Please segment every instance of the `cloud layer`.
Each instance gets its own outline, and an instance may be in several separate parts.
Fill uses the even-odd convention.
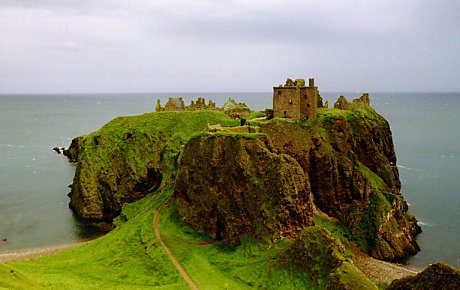
[[[113,92],[204,91],[269,91],[272,86],[284,81],[286,77],[315,77],[322,90],[377,91],[460,91],[460,21],[456,14],[460,9],[458,1],[450,0],[440,2],[428,1],[313,1],[287,0],[259,1],[226,0],[220,1],[138,0],[128,1],[114,0],[92,1],[13,1],[0,1],[0,93],[17,92]]]

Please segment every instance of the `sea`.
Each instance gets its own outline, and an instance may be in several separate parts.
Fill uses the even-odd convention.
[[[117,116],[135,115],[154,111],[157,98],[164,105],[169,97],[183,97],[186,103],[201,97],[214,100],[221,107],[230,96],[238,102],[246,102],[254,111],[272,107],[272,92],[229,92],[225,93],[165,93],[107,94],[0,94],[0,253],[63,245],[91,239],[102,234],[78,220],[69,208],[68,187],[72,182],[75,168],[64,156],[53,151],[53,147],[68,147],[74,137],[90,133]],[[441,261],[460,268],[460,93],[444,93],[428,92],[424,93],[370,92],[371,105],[389,121],[393,135],[402,185],[402,192],[409,205],[410,212],[416,216],[423,231],[417,238],[421,251],[401,262],[412,268],[421,269],[434,262]],[[333,104],[339,95],[345,95],[349,100],[360,96],[360,93],[346,92],[321,92],[323,100]]]

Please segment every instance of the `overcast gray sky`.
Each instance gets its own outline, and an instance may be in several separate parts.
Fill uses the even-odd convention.
[[[287,77],[315,77],[316,83],[322,91],[460,91],[460,0],[431,1],[425,0],[363,0],[351,1],[329,0],[308,1],[296,0],[100,0],[0,0],[0,93],[80,92],[148,92],[271,91],[271,87],[284,82]]]

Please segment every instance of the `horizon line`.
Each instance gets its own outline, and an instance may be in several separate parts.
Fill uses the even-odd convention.
[[[213,94],[211,93],[219,94],[223,94],[228,93],[232,94],[243,93],[272,93],[272,91],[254,91],[249,91],[161,91],[153,92],[155,91],[122,92],[123,91],[117,92],[0,92],[0,95],[4,96],[7,95],[74,95],[109,95],[118,94],[122,95],[145,94],[156,94],[154,95],[163,94]],[[406,90],[396,91],[377,91],[365,90],[361,91],[345,90],[330,90],[326,91],[320,91],[320,93],[328,94],[335,93],[340,93],[363,94],[361,93],[378,94],[380,93],[385,94],[397,93],[418,94],[422,93],[429,94],[435,94],[440,93],[444,94],[455,93],[460,93],[460,91],[415,91],[417,90],[411,91]]]

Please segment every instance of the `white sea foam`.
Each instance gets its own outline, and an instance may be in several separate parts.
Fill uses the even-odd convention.
[[[25,148],[27,147],[23,145],[17,145],[17,146],[10,144],[0,144],[0,146],[9,147]]]
[[[417,223],[418,225],[423,227],[424,226],[431,227],[435,225],[431,223],[426,223],[422,221],[418,221]]]
[[[403,165],[397,165],[398,168],[407,169],[408,170],[412,170],[412,169]]]

